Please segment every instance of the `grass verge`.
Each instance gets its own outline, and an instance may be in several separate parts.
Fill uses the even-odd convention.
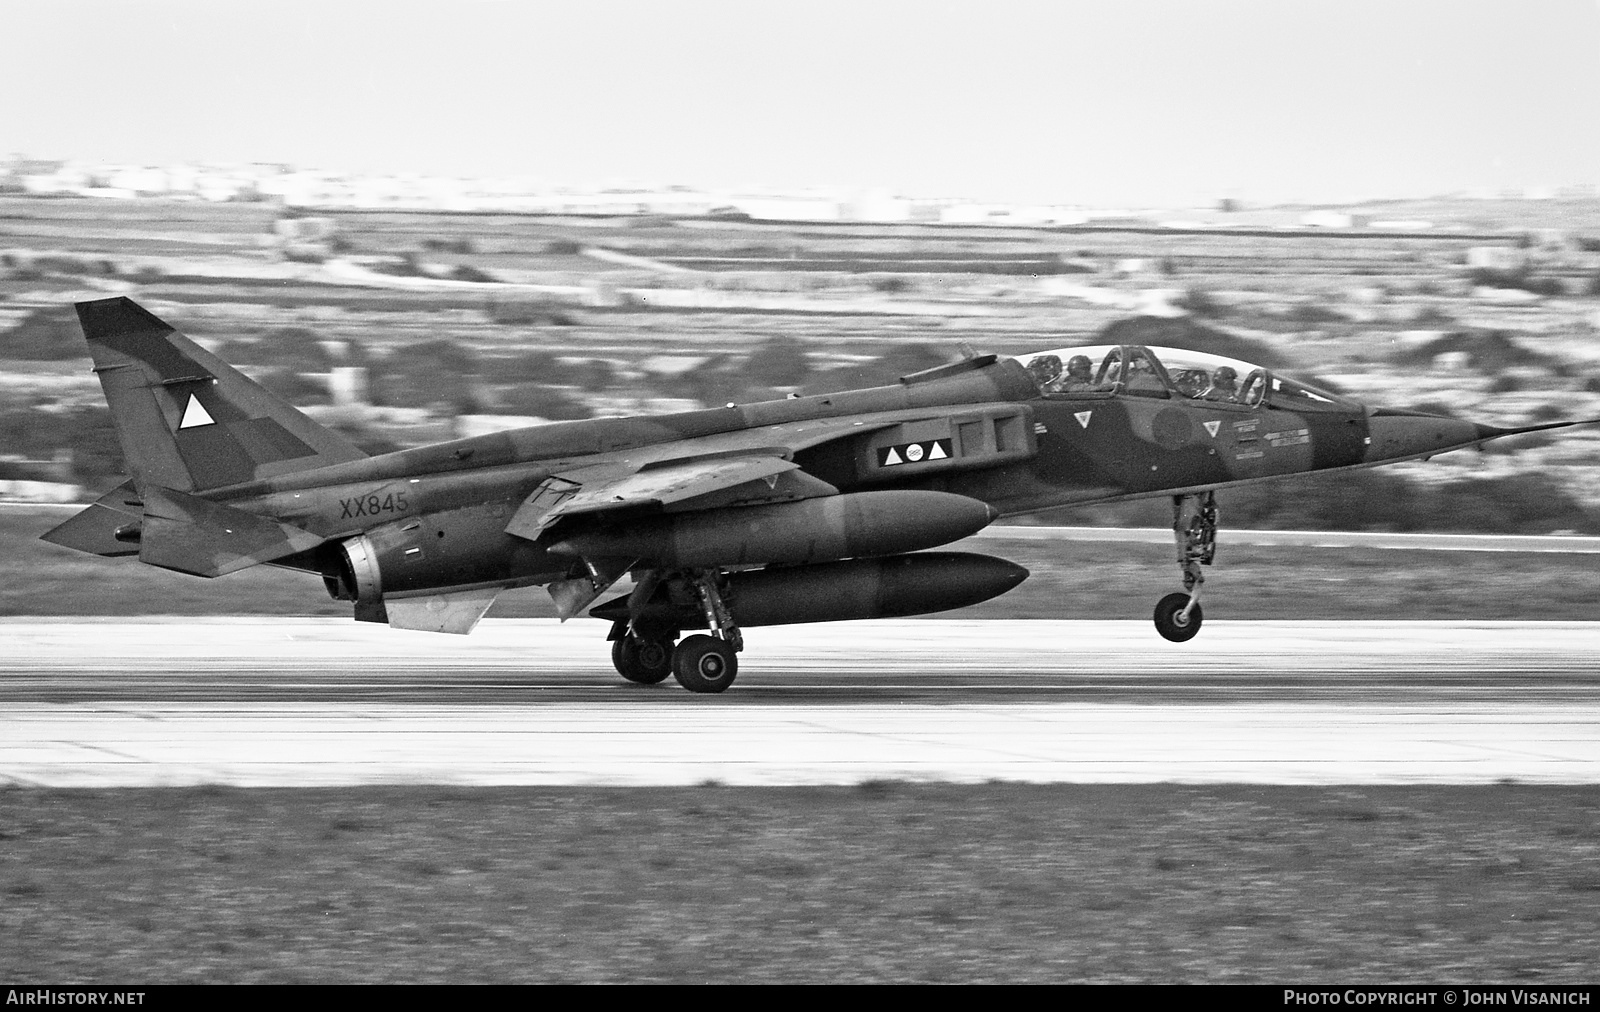
[[[1599,787],[1334,788],[1129,786],[919,785],[878,781],[851,788],[377,788],[356,790],[170,789],[107,791],[0,789],[0,976],[23,986],[59,982],[1007,981],[1592,982],[1600,973]]]

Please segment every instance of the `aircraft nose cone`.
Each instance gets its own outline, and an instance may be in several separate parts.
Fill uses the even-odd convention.
[[[1369,442],[1364,462],[1373,463],[1421,457],[1469,445],[1493,435],[1497,432],[1494,428],[1445,416],[1378,408],[1368,419]]]

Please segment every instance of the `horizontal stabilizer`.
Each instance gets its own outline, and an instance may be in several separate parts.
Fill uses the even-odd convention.
[[[139,559],[146,564],[199,576],[215,577],[314,548],[324,540],[316,535],[255,514],[164,488],[149,486],[145,491]]]
[[[137,555],[140,551],[139,536],[142,508],[133,484],[130,480],[108,492],[93,504],[41,536],[42,540],[90,554],[109,557]],[[116,535],[119,530],[125,535],[121,540]]]

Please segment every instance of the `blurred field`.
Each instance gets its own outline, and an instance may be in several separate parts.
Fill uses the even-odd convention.
[[[60,983],[541,982],[1419,982],[1590,983],[1600,975],[1600,881],[1592,857],[1600,841],[1600,794],[1594,787],[1370,788],[955,786],[870,782],[854,788],[461,789],[44,791],[0,788],[0,976],[23,987]]]
[[[1217,563],[1207,577],[1206,616],[1217,619],[1459,619],[1600,620],[1600,568],[1594,556],[1232,546],[1223,530]],[[210,581],[146,567],[133,558],[99,559],[36,540],[39,535],[71,514],[64,509],[0,509],[0,615],[350,615],[350,605],[329,600],[319,580],[311,575],[260,567]],[[949,615],[996,618],[1143,618],[1160,596],[1178,588],[1173,552],[1165,546],[988,538],[951,547],[1009,558],[1031,570],[1031,577],[1009,595]],[[490,617],[551,617],[555,614],[544,591],[534,588],[506,592]]]

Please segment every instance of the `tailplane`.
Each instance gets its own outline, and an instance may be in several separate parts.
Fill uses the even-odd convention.
[[[110,557],[135,555],[141,552],[138,533],[142,517],[143,503],[131,479],[107,493],[91,505],[43,535],[40,539],[87,553]]]
[[[112,415],[128,467],[138,487],[157,486],[182,492],[203,491],[363,458],[365,454],[337,433],[326,429],[126,297],[77,303],[75,307]]]

